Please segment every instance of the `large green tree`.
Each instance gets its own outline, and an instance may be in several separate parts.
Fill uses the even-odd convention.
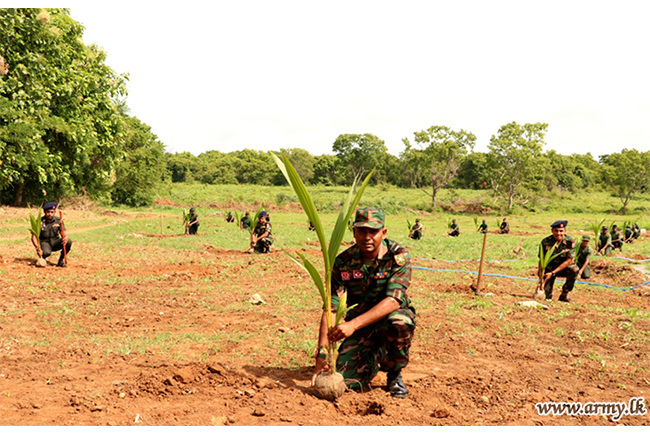
[[[160,182],[165,169],[164,146],[152,132],[151,128],[134,117],[126,117],[124,155],[117,165],[115,172],[115,181],[113,185],[112,196],[114,201],[134,206],[144,206],[152,204],[155,198],[153,192],[156,185]]]
[[[39,202],[45,199],[44,192],[51,199],[68,193],[87,192],[93,197],[107,197],[111,187],[111,174],[116,163],[122,155],[123,120],[114,101],[125,94],[125,76],[120,76],[105,64],[105,53],[95,45],[86,46],[82,40],[83,26],[72,19],[66,9],[7,9],[0,9],[0,54],[3,63],[0,73],[0,181],[1,201],[21,204],[24,198]]]
[[[354,179],[359,178],[379,164],[383,156],[387,151],[384,141],[372,134],[342,134],[338,136],[333,145],[333,151],[348,172],[347,181],[351,183]]]
[[[487,158],[488,172],[488,177],[495,195],[500,194],[506,198],[508,209],[512,208],[516,195],[524,195],[527,191],[530,183],[535,180],[540,180],[545,167],[540,166],[544,138],[548,127],[547,123],[529,123],[522,125],[512,122],[501,127],[496,135],[491,136]]]
[[[414,173],[415,185],[422,189],[425,193],[432,197],[432,206],[436,207],[436,194],[443,188],[456,176],[463,158],[472,151],[476,140],[475,134],[463,130],[455,131],[445,126],[431,126],[429,129],[414,133],[416,146],[411,145],[407,138],[402,139],[406,149],[404,153],[408,162],[408,168]],[[426,189],[431,187],[431,193]]]
[[[627,213],[627,206],[637,193],[646,190],[650,188],[650,152],[641,152],[635,149],[624,149],[619,153],[601,156],[600,160],[603,166],[603,175],[604,181],[619,197],[623,205],[620,211],[621,215]]]

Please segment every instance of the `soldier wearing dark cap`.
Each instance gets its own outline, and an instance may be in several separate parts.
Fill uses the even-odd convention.
[[[247,212],[246,210],[245,215],[240,221],[240,229],[249,229],[251,225],[251,223],[248,210]]]
[[[638,223],[634,223],[634,224],[632,227],[633,234],[632,237],[634,239],[638,239],[640,236],[641,231],[639,226]]]
[[[189,221],[188,226],[190,235],[194,235],[197,233],[199,225],[199,217],[194,207],[191,207],[189,213]]]
[[[575,243],[574,239],[566,234],[566,227],[569,221],[563,220],[554,222],[551,226],[552,230],[552,234],[541,241],[542,250],[546,253],[551,249],[553,255],[558,254],[555,258],[549,262],[545,269],[539,269],[540,275],[543,275],[543,282],[546,299],[552,300],[553,287],[556,277],[564,277],[566,281],[562,288],[562,292],[558,300],[564,302],[573,302],[568,296],[573,289],[577,274],[579,270],[575,263]]]
[[[235,220],[234,216],[233,216],[231,211],[229,211],[225,220],[226,222],[231,223],[235,221]]]
[[[509,223],[506,220],[506,218],[504,218],[500,226],[500,234],[508,234],[510,229],[509,227]]]
[[[410,239],[418,240],[422,238],[422,231],[423,227],[421,223],[419,218],[417,218],[415,222],[415,225],[413,225],[409,234]]]
[[[453,236],[455,237],[459,236],[459,227],[454,218],[452,221],[452,223],[450,226],[450,230],[448,234],[449,236]]]
[[[592,254],[593,256],[593,251],[590,245],[590,235],[582,235],[582,241],[576,253],[576,259],[578,270],[577,278],[589,279],[591,275],[589,265]]]
[[[410,284],[411,272],[411,255],[405,247],[386,238],[385,217],[384,212],[378,209],[365,207],[357,210],[353,226],[355,244],[337,256],[333,267],[331,292],[332,296],[331,312],[335,314],[342,292],[347,291],[347,305],[357,305],[346,314],[345,321],[327,331],[326,313],[322,315],[319,337],[314,378],[327,368],[325,347],[331,342],[342,341],[336,363],[337,369],[344,377],[349,388],[357,390],[366,388],[379,371],[386,371],[388,390],[393,397],[404,398],[409,394],[402,380],[401,371],[408,364],[410,348],[415,328],[415,311],[406,293]]]
[[[258,217],[258,221],[251,240],[251,248],[253,248],[255,252],[262,253],[270,253],[270,247],[274,240],[272,236],[272,227],[268,219],[268,213],[265,211],[261,211]]]
[[[483,234],[488,233],[488,225],[486,224],[486,220],[482,220],[482,224],[479,226],[477,230],[478,232]]]
[[[598,247],[598,253],[601,254],[607,255],[607,256],[612,254],[612,238],[608,231],[608,227],[603,225],[601,232],[599,236]]]
[[[624,236],[624,242],[627,243],[632,243],[633,239],[633,231],[631,226],[629,225],[627,225],[625,229]]]
[[[66,267],[65,258],[66,254],[70,252],[72,243],[66,233],[62,239],[60,234],[65,233],[65,226],[58,216],[54,216],[58,206],[56,202],[48,202],[43,207],[44,214],[41,219],[41,231],[39,240],[32,234],[32,242],[39,256],[45,259],[50,256],[52,252],[62,250],[58,261],[57,266],[62,267]],[[65,253],[63,250],[65,247]]]

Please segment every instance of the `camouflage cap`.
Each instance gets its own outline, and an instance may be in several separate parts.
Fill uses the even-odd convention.
[[[383,211],[377,208],[371,207],[365,207],[357,210],[356,213],[354,222],[353,227],[357,228],[361,228],[365,227],[375,229],[379,229],[384,228],[385,219],[385,215]]]
[[[590,236],[588,235],[583,235],[582,237],[582,241],[584,241],[589,242],[590,240]]]

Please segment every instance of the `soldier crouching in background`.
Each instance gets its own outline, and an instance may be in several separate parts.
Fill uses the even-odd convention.
[[[57,266],[62,267],[66,267],[65,258],[66,254],[70,252],[72,242],[66,234],[62,239],[60,234],[65,233],[65,227],[59,217],[54,216],[58,206],[56,202],[48,202],[43,207],[44,215],[41,219],[41,231],[39,240],[32,233],[32,242],[37,251],[37,254],[44,259],[48,258],[54,251],[61,251]],[[63,250],[65,245],[65,253]]]

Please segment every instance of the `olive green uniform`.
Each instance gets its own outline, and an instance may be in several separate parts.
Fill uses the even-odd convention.
[[[449,235],[452,236],[459,236],[459,228],[458,224],[454,223],[453,222],[450,226],[451,231]]]
[[[423,227],[421,223],[416,223],[416,224],[412,226],[411,231],[412,229],[412,233],[410,234],[410,238],[416,240],[418,240],[422,238],[422,231]]]
[[[591,260],[593,253],[593,249],[588,245],[583,248],[582,246],[578,247],[578,251],[576,254],[576,261],[578,272],[586,262]],[[590,270],[590,266],[588,263],[581,275],[581,279],[586,279],[590,278],[591,274]]]
[[[612,238],[610,234],[606,232],[601,231],[599,238],[598,247],[599,251],[603,250],[603,254],[606,255],[611,255],[612,253]],[[603,247],[605,247],[604,251]]]
[[[479,232],[483,234],[488,233],[488,225],[485,223],[483,223],[479,226],[478,231]]]

